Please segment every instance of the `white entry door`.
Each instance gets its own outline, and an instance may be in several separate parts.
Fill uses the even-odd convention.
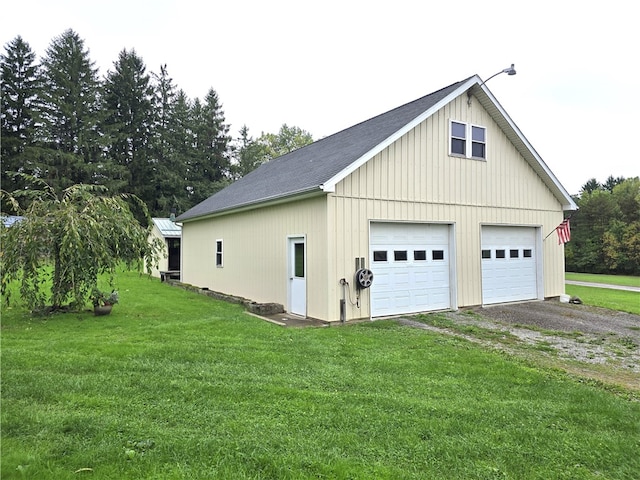
[[[306,292],[306,243],[304,237],[293,237],[289,239],[289,306],[289,313],[304,316],[306,317],[306,305],[307,301]]]

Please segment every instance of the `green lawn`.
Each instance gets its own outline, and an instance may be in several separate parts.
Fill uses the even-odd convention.
[[[640,293],[636,292],[603,288],[574,285],[567,284],[564,289],[568,295],[579,297],[585,304],[597,306],[614,310],[623,311],[640,315]],[[608,275],[587,274],[565,273],[565,279],[569,280],[607,284],[629,286],[640,286],[640,277]]]
[[[640,471],[640,403],[601,388],[461,340],[383,321],[328,328],[286,329],[247,315],[238,307],[127,273],[118,276],[121,302],[108,317],[94,317],[90,312],[31,319],[20,308],[2,309],[2,431],[1,478],[62,479],[320,479],[634,479]]]
[[[636,276],[612,275],[591,274],[583,273],[565,273],[565,279],[568,280],[609,284],[616,285],[640,287],[640,277]]]
[[[636,292],[610,289],[604,288],[588,287],[573,285],[566,285],[565,290],[568,295],[577,296],[586,304],[640,315],[640,293]]]

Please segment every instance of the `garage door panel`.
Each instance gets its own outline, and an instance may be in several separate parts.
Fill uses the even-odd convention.
[[[450,308],[450,296],[448,252],[449,244],[449,226],[428,224],[396,224],[372,223],[371,228],[371,243],[370,247],[371,267],[374,273],[374,282],[371,288],[371,316],[391,315]],[[375,261],[376,256],[387,261]],[[434,255],[439,260],[434,260],[433,250],[439,252]]]
[[[535,249],[536,239],[536,228],[530,227],[484,226],[482,230],[482,279],[483,303],[487,304],[526,300],[537,298],[537,286],[536,253]]]

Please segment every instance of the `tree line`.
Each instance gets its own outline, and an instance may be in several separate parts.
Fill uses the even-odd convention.
[[[570,216],[571,232],[571,241],[565,245],[566,270],[577,272],[640,275],[640,177],[628,178],[610,176],[602,185],[595,179],[591,179],[583,185],[579,195],[574,197],[579,209]]]
[[[9,42],[0,58],[2,81],[1,149],[2,163],[1,181],[3,191],[14,191],[29,187],[24,182],[25,174],[43,180],[57,192],[76,184],[103,185],[113,194],[124,192],[134,194],[144,202],[152,216],[169,216],[170,212],[181,213],[270,159],[312,142],[312,135],[297,127],[282,126],[278,133],[264,133],[255,140],[246,125],[241,127],[238,138],[232,138],[218,94],[212,87],[203,99],[192,99],[172,81],[165,64],[156,72],[148,73],[143,59],[133,50],[123,49],[113,63],[113,68],[101,77],[82,38],[70,29],[53,39],[39,62],[28,43],[20,35]],[[11,205],[2,204],[2,212],[12,213]]]

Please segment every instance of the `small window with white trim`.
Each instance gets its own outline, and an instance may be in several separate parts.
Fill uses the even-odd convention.
[[[463,156],[467,158],[486,159],[486,128],[481,126],[469,124],[457,121],[450,120],[450,131],[449,154],[453,156]]]
[[[376,262],[387,262],[387,251],[383,251],[377,250],[373,252],[373,261]]]
[[[407,251],[405,250],[395,250],[394,253],[394,260],[397,261],[407,261],[408,259]]]
[[[217,241],[216,239],[216,267],[223,267],[223,241],[222,239],[218,239]]]

